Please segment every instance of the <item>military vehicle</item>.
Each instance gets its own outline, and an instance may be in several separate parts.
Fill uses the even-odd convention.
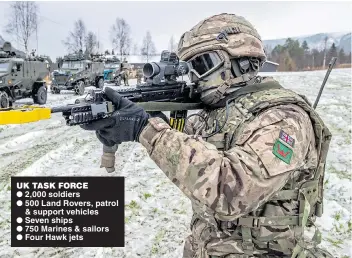
[[[45,104],[47,100],[47,86],[44,80],[48,75],[50,67],[49,63],[45,57],[34,56],[34,51],[31,56],[17,56],[15,52],[12,51],[12,47],[10,42],[5,42],[0,50],[0,108],[9,108],[17,100],[30,97],[32,98],[35,104]]]
[[[59,94],[61,90],[73,90],[75,94],[79,95],[83,95],[85,87],[92,85],[98,88],[103,89],[104,85],[104,67],[103,58],[100,56],[92,56],[88,57],[85,55],[83,55],[83,51],[80,51],[76,54],[68,55],[64,57],[62,65],[59,70],[53,73],[51,88],[52,93]]]
[[[121,78],[119,74],[120,72],[120,60],[115,56],[105,56],[105,62],[104,67],[105,65],[104,74],[104,80],[108,83],[115,83],[116,85],[120,85],[121,83]]]

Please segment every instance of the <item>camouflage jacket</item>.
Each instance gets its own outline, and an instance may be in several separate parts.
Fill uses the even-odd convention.
[[[286,89],[281,88],[253,92],[237,98],[229,104],[227,121],[225,107],[214,110],[204,110],[199,113],[208,120],[209,128],[204,127],[204,119],[195,119],[186,126],[189,135],[172,129],[169,125],[159,118],[151,118],[138,139],[146,147],[151,157],[161,169],[191,200],[194,213],[191,225],[192,234],[187,241],[190,253],[183,257],[220,257],[230,254],[238,254],[225,257],[265,257],[264,254],[283,256],[297,251],[297,241],[301,241],[303,234],[303,225],[312,224],[316,215],[321,216],[322,191],[325,162],[331,134],[317,114],[311,107],[306,98]],[[213,131],[215,127],[226,122],[220,133],[208,138],[201,137]]]
[[[136,75],[137,78],[143,78],[143,72],[139,70],[137,70]]]

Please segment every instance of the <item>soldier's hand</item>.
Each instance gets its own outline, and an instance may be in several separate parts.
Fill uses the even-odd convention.
[[[138,106],[129,100],[123,97],[114,90],[106,86],[105,91],[106,96],[115,106],[116,110],[111,117],[101,120],[95,121],[89,124],[81,125],[81,128],[88,130],[92,130],[96,131],[97,138],[106,146],[112,146],[116,144],[121,144],[122,142],[133,141],[138,140],[139,135],[147,123],[149,116],[144,110],[144,109]]]

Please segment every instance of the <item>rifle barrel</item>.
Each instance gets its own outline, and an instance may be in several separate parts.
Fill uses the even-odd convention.
[[[51,109],[51,113],[57,113],[70,111],[72,107],[70,106],[59,106],[55,107],[52,107]]]
[[[329,67],[324,78],[323,82],[321,86],[317,97],[313,106],[314,110],[315,109],[319,101],[324,88],[330,74],[335,64],[337,59],[336,57],[332,57],[332,58],[329,64]]]

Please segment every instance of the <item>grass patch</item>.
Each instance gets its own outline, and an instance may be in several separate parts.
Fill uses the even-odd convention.
[[[151,253],[152,254],[157,254],[158,252],[158,247],[154,246],[152,246]]]
[[[338,221],[341,219],[341,212],[339,211],[337,211],[334,216],[334,218],[337,222]]]
[[[143,196],[144,199],[146,200],[152,196],[152,195],[148,193],[144,193]]]
[[[136,210],[140,208],[141,208],[136,201],[132,200],[129,204],[125,205],[125,207],[130,209],[132,210]]]
[[[343,244],[343,241],[341,240],[335,240],[330,238],[326,238],[326,240],[332,244],[334,246],[338,248],[342,248],[343,247],[339,246]]]
[[[173,209],[173,212],[176,214],[186,214],[186,211],[185,210]]]
[[[348,227],[348,232],[351,232],[352,230],[352,222],[350,219],[347,223]]]
[[[160,243],[164,237],[166,232],[163,228],[162,230],[158,232],[154,239],[153,244],[151,250],[151,254],[155,254],[158,253],[159,249]]]

